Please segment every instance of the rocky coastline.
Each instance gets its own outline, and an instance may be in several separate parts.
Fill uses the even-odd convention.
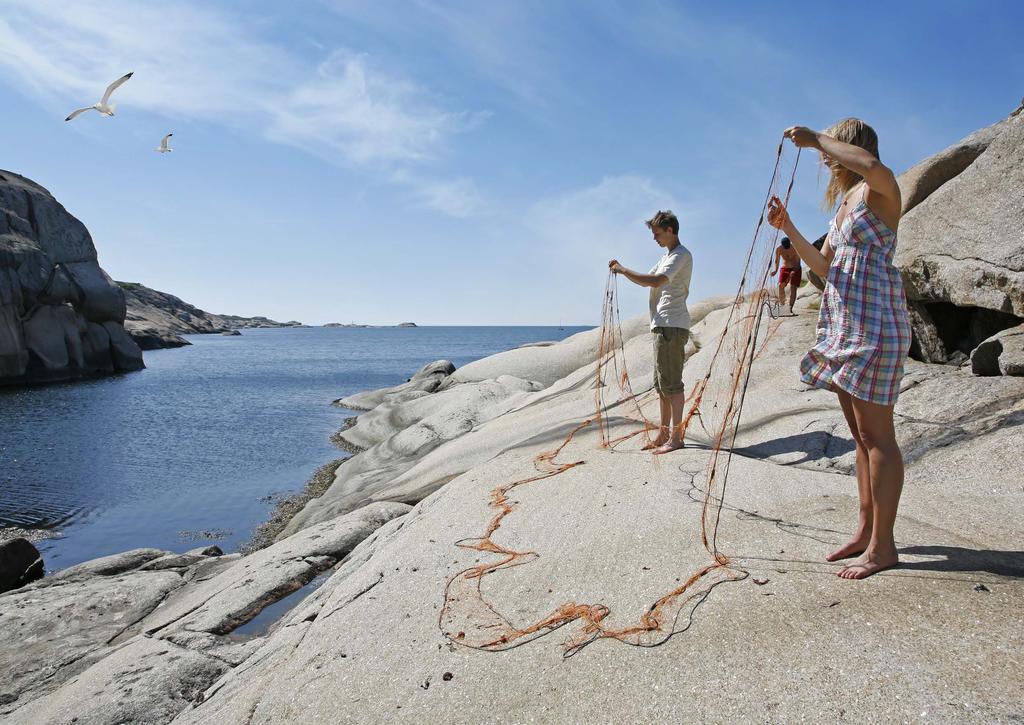
[[[143,350],[179,347],[191,344],[180,335],[193,334],[214,334],[231,335],[240,334],[240,330],[256,328],[304,327],[299,321],[280,322],[264,317],[246,317],[208,313],[170,294],[152,289],[139,283],[117,282],[125,294],[127,308],[124,327]]]
[[[597,329],[552,344],[517,348],[457,368],[443,360],[426,366],[401,385],[336,400],[361,414],[337,434],[357,455],[317,472],[307,499],[291,507],[248,555],[139,549],[88,562],[0,594],[0,638],[23,645],[0,649],[0,668],[13,675],[0,688],[0,716],[15,722],[177,722],[482,721],[502,717],[548,721],[740,719],[878,720],[1011,721],[1020,717],[1019,680],[1024,664],[1024,558],[1018,529],[1024,506],[1017,459],[1024,439],[1024,115],[1017,114],[920,163],[900,178],[905,200],[898,258],[914,310],[914,348],[896,409],[897,431],[908,475],[897,533],[902,565],[859,584],[840,580],[821,554],[843,538],[856,514],[854,454],[835,395],[800,385],[793,371],[814,338],[818,291],[802,288],[794,317],[782,319],[754,363],[721,522],[723,544],[748,576],[702,592],[679,615],[673,636],[656,647],[633,647],[607,639],[566,658],[562,638],[582,634],[579,622],[492,652],[466,646],[445,628],[453,576],[503,552],[470,547],[493,520],[497,487],[538,473],[536,456],[555,447],[594,413]],[[638,440],[607,451],[594,427],[582,426],[561,457],[586,464],[514,492],[516,510],[494,535],[508,548],[534,552],[528,566],[510,566],[486,583],[495,608],[467,612],[460,634],[506,622],[529,623],[576,606],[604,607],[613,627],[641,621],[653,598],[675,587],[707,554],[701,544],[698,474],[707,466],[711,438],[695,427],[689,447],[659,460],[640,452]],[[731,298],[695,302],[684,377],[689,387],[702,377],[730,313]],[[650,388],[652,373],[646,318],[622,323],[622,349],[636,390]],[[231,634],[266,608],[329,573],[329,577],[257,637]],[[630,430],[635,412],[623,401],[607,410],[614,431]],[[647,418],[656,417],[657,400],[644,404]]]

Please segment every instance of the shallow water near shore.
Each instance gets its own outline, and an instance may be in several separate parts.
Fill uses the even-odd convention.
[[[239,337],[189,335],[192,347],[145,352],[147,370],[106,379],[17,390],[0,390],[0,526],[49,529],[61,536],[37,542],[50,572],[93,558],[138,547],[152,547],[180,551],[215,542],[228,553],[243,544],[274,506],[273,496],[299,491],[317,467],[341,455],[328,439],[353,412],[330,405],[332,400],[360,391],[399,384],[428,362],[446,357],[458,366],[526,343],[564,338],[588,327],[423,327],[415,328],[310,328],[247,330]]]

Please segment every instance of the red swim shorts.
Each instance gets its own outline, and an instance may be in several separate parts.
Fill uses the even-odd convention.
[[[788,285],[799,286],[802,276],[802,269],[799,267],[796,268],[782,267],[779,274],[779,286]]]

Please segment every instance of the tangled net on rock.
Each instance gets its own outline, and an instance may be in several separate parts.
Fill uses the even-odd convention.
[[[704,472],[700,534],[706,558],[682,583],[652,601],[634,623],[624,627],[612,627],[605,621],[611,610],[602,603],[565,602],[531,622],[514,623],[499,611],[481,590],[481,580],[502,570],[527,564],[539,557],[535,551],[513,549],[495,542],[493,536],[519,505],[509,497],[515,489],[545,481],[585,462],[557,460],[580,431],[595,425],[600,437],[599,448],[608,450],[637,435],[649,436],[658,427],[643,414],[642,406],[653,390],[636,395],[626,367],[625,346],[620,322],[615,275],[609,274],[605,290],[595,372],[595,414],[572,429],[556,448],[538,454],[534,460],[535,474],[497,486],[490,492],[489,507],[494,512],[481,535],[456,541],[458,547],[491,555],[489,560],[459,571],[448,580],[438,623],[442,633],[454,643],[481,650],[497,651],[519,646],[577,620],[581,627],[564,642],[564,656],[571,656],[596,639],[607,638],[638,646],[657,646],[677,632],[682,613],[691,614],[717,584],[744,579],[748,573],[734,565],[718,545],[718,532],[732,454],[753,363],[774,330],[766,282],[780,232],[766,223],[767,202],[775,194],[788,203],[800,150],[790,157],[780,140],[770,185],[742,269],[738,288],[721,331],[713,343],[705,374],[693,386],[686,398],[683,422],[684,433],[696,418],[709,440],[708,460]],[[616,409],[617,426],[631,422],[631,431],[613,438],[609,411]]]

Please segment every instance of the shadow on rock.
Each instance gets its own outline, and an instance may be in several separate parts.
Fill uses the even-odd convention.
[[[954,546],[911,546],[898,549],[901,555],[934,556],[941,556],[945,559],[914,562],[901,562],[900,569],[913,570],[947,572],[986,572],[1007,577],[1024,578],[1024,551],[977,550]]]
[[[837,458],[855,450],[854,440],[835,436],[826,431],[818,430],[777,438],[753,445],[735,448],[734,452],[744,456],[760,459],[765,459],[793,453],[804,453],[802,458],[780,462],[784,465],[797,465],[825,458]]]

